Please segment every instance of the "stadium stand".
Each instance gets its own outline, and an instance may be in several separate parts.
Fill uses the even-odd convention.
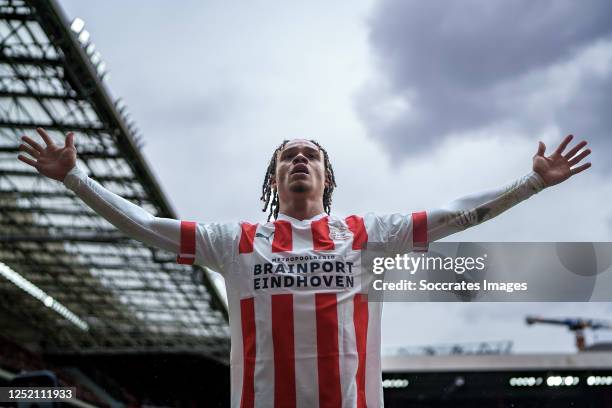
[[[220,405],[229,397],[228,361],[229,343],[226,306],[209,277],[210,271],[176,263],[176,255],[151,248],[127,238],[89,209],[59,183],[41,177],[16,160],[21,134],[30,134],[38,127],[45,127],[56,140],[63,140],[66,131],[79,133],[79,164],[106,187],[159,216],[178,218],[152,173],[140,150],[142,138],[120,98],[113,98],[107,84],[108,72],[88,33],[78,20],[69,21],[56,1],[38,0],[0,0],[0,334],[0,364],[5,380],[24,371],[47,369],[55,373],[63,384],[78,384],[81,399],[97,406],[203,406],[208,397],[196,383],[190,392],[191,380],[179,381],[183,377],[194,378],[216,388],[212,393]],[[142,373],[150,374],[151,378],[142,379]]]

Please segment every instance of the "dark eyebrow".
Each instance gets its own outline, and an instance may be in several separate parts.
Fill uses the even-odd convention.
[[[281,156],[284,156],[285,154],[294,153],[294,151],[299,149],[299,147],[295,146],[297,147],[290,147],[281,151]],[[308,146],[304,146],[304,149],[309,153],[313,153],[318,154],[320,151],[318,149]]]

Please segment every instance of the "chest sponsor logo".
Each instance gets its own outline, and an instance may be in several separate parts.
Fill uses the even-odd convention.
[[[259,290],[279,288],[304,289],[343,289],[355,287],[355,279],[356,269],[353,262],[337,259],[332,255],[327,256],[298,256],[285,259],[275,258],[270,262],[253,264],[252,275],[253,290]]]

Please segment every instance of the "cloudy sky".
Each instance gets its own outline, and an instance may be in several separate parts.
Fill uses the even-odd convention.
[[[208,221],[263,219],[259,199],[265,168],[274,148],[285,138],[315,138],[325,146],[331,156],[339,185],[334,197],[334,211],[346,214],[366,211],[405,212],[436,207],[461,196],[505,184],[527,173],[540,139],[552,150],[565,134],[572,133],[591,142],[593,169],[544,192],[488,223],[452,237],[456,241],[612,241],[612,167],[608,158],[612,150],[612,3],[606,0],[581,2],[557,0],[498,2],[485,1],[437,2],[398,0],[373,0],[288,2],[261,0],[238,2],[209,1],[147,2],[59,0],[69,18],[81,17],[112,74],[108,85],[114,97],[122,97],[144,137],[144,154],[181,218]],[[525,314],[606,318],[612,314],[611,304],[426,304],[386,304],[383,325],[383,348],[491,340],[513,340],[515,352],[572,352],[574,338],[560,327],[525,327]],[[612,334],[600,333],[599,340],[612,340]]]

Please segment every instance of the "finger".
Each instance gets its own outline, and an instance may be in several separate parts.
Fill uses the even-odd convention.
[[[591,151],[590,149],[586,149],[578,155],[571,160],[567,161],[570,166],[574,166],[591,153]]]
[[[74,134],[73,132],[69,132],[67,135],[65,143],[66,148],[67,147],[73,147],[74,149]]]
[[[573,138],[573,135],[567,135],[558,147],[554,153],[561,154]]]
[[[545,144],[543,142],[539,141],[538,150],[536,154],[538,156],[543,156],[546,148]]]
[[[29,137],[24,135],[22,138],[23,141],[29,144],[35,149],[40,152],[44,152],[44,148],[39,144],[35,141]]]
[[[53,146],[54,144],[53,140],[51,138],[43,128],[37,128],[36,130],[43,139],[47,145],[48,146]]]
[[[570,170],[572,176],[587,169],[590,167],[591,167],[591,163],[589,162],[582,165]]]
[[[579,143],[564,155],[564,158],[569,160],[570,159],[580,150],[585,146],[586,146],[587,142],[586,141],[582,141]]]
[[[24,151],[34,157],[37,158],[40,156],[40,152],[36,150],[31,147],[24,144],[20,144],[19,146],[19,150],[22,151]]]
[[[37,162],[23,155],[18,155],[18,159],[36,168],[37,168]]]

